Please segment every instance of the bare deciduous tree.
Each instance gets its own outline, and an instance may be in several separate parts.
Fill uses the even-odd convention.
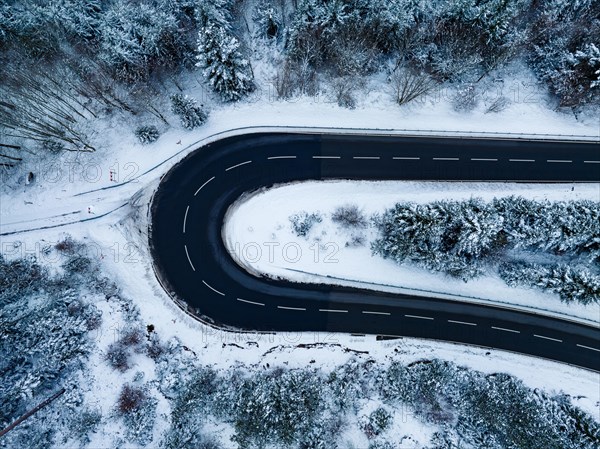
[[[399,64],[391,75],[390,80],[396,102],[400,105],[405,104],[431,92],[435,88],[436,84],[434,80],[427,74],[416,70],[403,64]]]

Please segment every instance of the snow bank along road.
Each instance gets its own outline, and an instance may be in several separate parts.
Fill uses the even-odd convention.
[[[556,360],[600,371],[600,328],[513,310],[444,300],[370,291],[330,285],[309,285],[255,277],[236,264],[229,254],[222,239],[222,225],[228,207],[244,193],[283,182],[325,179],[589,182],[600,182],[600,146],[596,143],[541,142],[505,140],[306,134],[265,133],[231,137],[207,145],[190,154],[165,175],[152,201],[150,240],[157,276],[171,295],[186,304],[189,312],[202,319],[223,327],[264,331],[332,331],[437,339],[509,350]]]

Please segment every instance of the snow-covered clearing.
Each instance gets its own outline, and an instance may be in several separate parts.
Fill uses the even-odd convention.
[[[600,200],[600,184],[533,184],[499,183],[413,182],[388,181],[380,182],[332,181],[310,181],[279,186],[241,198],[228,212],[223,231],[224,241],[236,261],[252,273],[280,277],[298,282],[327,283],[427,296],[435,296],[460,301],[470,301],[524,309],[540,313],[570,318],[596,325],[600,324],[600,305],[565,304],[555,295],[530,289],[509,287],[495,274],[465,282],[440,274],[435,274],[409,264],[401,265],[371,254],[369,243],[377,233],[371,226],[365,229],[344,229],[331,221],[331,213],[338,207],[349,204],[356,205],[367,217],[391,207],[398,202],[426,203],[439,200],[463,200],[475,197],[488,201],[494,198],[513,195],[535,200]],[[314,224],[306,237],[299,237],[292,229],[289,217],[303,211],[323,214],[322,222]],[[363,241],[360,245],[351,244],[359,236]]]

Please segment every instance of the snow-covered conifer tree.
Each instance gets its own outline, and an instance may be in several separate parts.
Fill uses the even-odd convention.
[[[197,66],[204,68],[204,74],[215,91],[219,93],[225,101],[237,101],[253,89],[253,75],[250,64],[241,54],[239,41],[222,27],[212,24],[207,25],[199,30],[198,51],[198,61]]]

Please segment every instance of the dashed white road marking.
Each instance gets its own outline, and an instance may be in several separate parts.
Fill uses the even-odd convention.
[[[461,159],[457,157],[434,157],[431,159],[438,161],[458,161]]]
[[[247,300],[240,298],[236,298],[237,300],[238,301],[254,305],[262,306],[266,305],[264,303],[253,301]]]
[[[420,160],[420,157],[393,157],[393,160]]]
[[[277,306],[278,309],[290,310],[297,311],[306,311],[306,308],[293,307],[287,306]]]
[[[509,159],[509,162],[535,162],[535,160],[533,159]]]
[[[248,164],[252,162],[253,161],[250,160],[243,162],[227,168],[226,167],[225,171],[228,171],[244,165]]]
[[[294,155],[288,155],[286,156],[271,156],[267,158],[268,160],[285,159],[295,159],[298,157]]]
[[[364,160],[379,160],[380,158],[380,156],[354,156],[353,159]]]
[[[559,339],[549,337],[541,335],[535,334],[534,333],[534,337],[538,337],[537,338],[549,340],[562,343],[563,341]]]
[[[319,309],[320,312],[338,313],[347,313],[348,311],[349,310],[335,309]]]
[[[383,315],[389,316],[392,314],[388,312],[370,311],[362,311],[363,314]]]
[[[592,160],[584,160],[584,163],[593,164],[600,164],[600,161]]]
[[[506,328],[491,326],[492,329],[508,332],[515,333],[520,333],[520,331]]]
[[[200,191],[203,187],[204,187],[210,182],[215,179],[215,176],[213,176],[200,186],[196,192],[194,194],[195,197]]]
[[[477,324],[476,323],[464,322],[462,321],[448,320],[448,322],[457,324],[473,326],[477,326]]]
[[[190,205],[187,205],[186,210],[184,215],[183,226],[183,232],[185,235],[186,229],[186,225],[187,217],[189,210]]]
[[[570,160],[547,160],[548,163],[571,163],[574,161]]]
[[[209,285],[206,281],[202,280],[203,284],[213,291],[218,294],[222,296],[225,296],[225,294],[216,289]]]
[[[190,265],[193,270],[194,272],[195,270],[195,268],[191,260],[188,252],[187,245],[184,244],[185,254],[186,252],[187,259]]]
[[[492,162],[496,162],[499,160],[495,158],[471,158],[471,161],[475,161]]]
[[[420,316],[414,315],[410,315],[406,314],[403,316],[410,318],[420,319],[429,320],[434,320],[434,318],[430,317]]]
[[[341,156],[312,156],[313,159],[341,159]]]
[[[576,346],[586,349],[598,352],[600,352],[600,349],[595,348],[583,345],[577,344]]]

